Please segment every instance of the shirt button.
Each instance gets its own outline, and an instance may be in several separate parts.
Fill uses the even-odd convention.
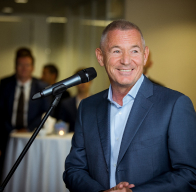
[[[116,138],[116,141],[120,140],[118,139],[120,138]]]
[[[116,164],[114,164],[114,167],[116,167]]]
[[[123,112],[119,112],[119,115],[123,114],[121,113]]]

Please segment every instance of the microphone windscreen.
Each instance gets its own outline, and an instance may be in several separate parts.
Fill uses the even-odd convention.
[[[97,75],[96,70],[92,67],[79,71],[77,74],[81,77],[81,82],[84,83],[90,81],[96,77]]]

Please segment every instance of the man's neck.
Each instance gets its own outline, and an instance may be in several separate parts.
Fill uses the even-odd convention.
[[[126,88],[125,86],[124,88],[122,87],[118,88],[112,88],[112,99],[117,103],[122,106],[123,104],[123,99],[128,93],[131,89],[133,87]]]
[[[137,93],[141,84],[142,83],[144,78],[142,73],[140,77],[136,82],[133,82],[133,83],[126,86],[123,86],[116,83],[111,82],[112,93],[112,97],[113,101],[114,101],[120,105],[122,106],[123,104],[123,99],[129,92],[132,88],[136,91],[133,91]]]
[[[18,78],[17,76],[17,80],[24,84],[25,83],[32,79],[31,77],[29,78]]]

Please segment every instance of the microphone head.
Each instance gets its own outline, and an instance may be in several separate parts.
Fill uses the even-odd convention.
[[[35,94],[34,94],[32,98],[34,100],[40,98],[41,96],[40,92],[39,92]]]
[[[90,81],[96,77],[97,75],[97,74],[96,70],[92,67],[88,68],[87,68],[78,72],[77,74],[79,75],[81,79],[81,83],[84,83]]]

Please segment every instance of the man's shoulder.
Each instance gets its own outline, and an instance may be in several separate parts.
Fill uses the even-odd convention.
[[[12,76],[7,76],[1,79],[1,84],[6,83],[8,83],[12,81],[16,81],[16,76],[14,75],[10,75]]]
[[[162,86],[163,85],[154,84],[154,90],[158,92],[160,93],[158,94],[167,94],[176,96],[180,96],[184,94],[176,90],[166,87]]]
[[[180,92],[176,90],[158,85],[154,84],[154,89],[153,94],[154,98],[160,102],[162,101],[162,102],[166,104],[167,103],[175,103],[179,98],[183,97],[187,97],[187,96]]]
[[[108,89],[105,90],[100,92],[88,97],[89,98],[84,99],[84,102],[93,103],[95,103],[96,101],[96,103],[104,99],[107,99],[108,93]]]
[[[14,88],[16,84],[16,76],[14,75],[10,76],[8,76],[4,78],[3,77],[0,81],[0,85],[1,89],[7,89],[11,88],[9,87]]]
[[[174,95],[172,94],[177,95],[181,95],[183,94],[177,91],[162,85],[157,83],[152,82],[152,80],[144,76],[144,80],[142,86],[140,86],[144,88],[141,90],[146,91],[146,90],[148,91],[152,89],[153,91],[153,93],[160,94],[160,95],[165,94]]]
[[[184,95],[184,94],[178,91],[156,84],[152,83],[148,78],[145,78],[145,80],[142,86],[141,93],[147,97],[150,97],[150,100],[156,102],[156,101],[160,102],[162,101],[166,103],[169,102],[173,101],[174,102],[180,97]]]
[[[149,77],[148,79],[153,83],[161,86],[165,86],[163,84]]]

